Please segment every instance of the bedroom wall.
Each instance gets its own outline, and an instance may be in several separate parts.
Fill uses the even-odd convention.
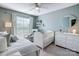
[[[3,31],[7,30],[6,29],[5,28],[5,22],[8,21],[12,22],[13,18],[13,17],[15,14],[18,15],[26,17],[32,17],[34,22],[36,18],[36,16],[31,15],[22,13],[20,12],[15,11],[3,8],[0,7],[0,32]],[[13,27],[12,25],[11,32],[13,33],[14,32]],[[35,27],[35,25],[33,23],[34,26],[32,27]],[[9,29],[8,29],[9,32],[11,30]]]
[[[39,27],[45,30],[59,31],[61,29],[64,31],[68,31],[66,30],[70,27],[69,26],[68,22],[70,22],[64,17],[68,15],[73,15],[77,17],[77,20],[79,20],[79,5],[75,5],[75,6],[70,7],[59,10],[53,12],[47,13],[49,14],[42,15],[38,17],[38,20],[42,20],[44,25],[44,26]]]

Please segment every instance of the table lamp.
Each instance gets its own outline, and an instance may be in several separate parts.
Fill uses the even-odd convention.
[[[12,23],[10,22],[5,22],[5,26],[7,32],[9,29],[11,33],[11,31]]]

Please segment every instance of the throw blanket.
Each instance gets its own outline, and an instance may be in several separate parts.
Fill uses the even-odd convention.
[[[30,56],[31,54],[31,56],[36,55],[38,56],[39,54],[39,48],[34,45],[29,45],[31,46],[21,48],[19,49],[18,50],[22,56]],[[34,54],[32,54],[32,53],[33,53]]]
[[[6,50],[6,51],[1,54],[1,55],[6,56],[20,56],[18,55],[27,56],[34,56],[39,54],[39,48],[35,45],[29,41],[27,40],[22,41],[24,40],[19,40],[21,41],[16,41],[18,42],[11,44],[13,45]]]

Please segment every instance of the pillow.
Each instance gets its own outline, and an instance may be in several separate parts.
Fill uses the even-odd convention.
[[[16,42],[18,40],[17,36],[11,35],[11,39],[10,42]]]

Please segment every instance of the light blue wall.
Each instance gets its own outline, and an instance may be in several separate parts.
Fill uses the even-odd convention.
[[[47,14],[39,16],[38,19],[43,21],[43,22],[45,26],[43,27],[42,25],[41,28],[44,28],[42,29],[46,30],[59,31],[59,29],[63,29],[64,32],[68,27],[68,23],[69,21],[64,18],[65,16],[70,15],[74,15],[78,18],[76,19],[79,20],[79,5],[75,5],[75,6],[70,7],[60,10],[53,12],[51,12]]]

